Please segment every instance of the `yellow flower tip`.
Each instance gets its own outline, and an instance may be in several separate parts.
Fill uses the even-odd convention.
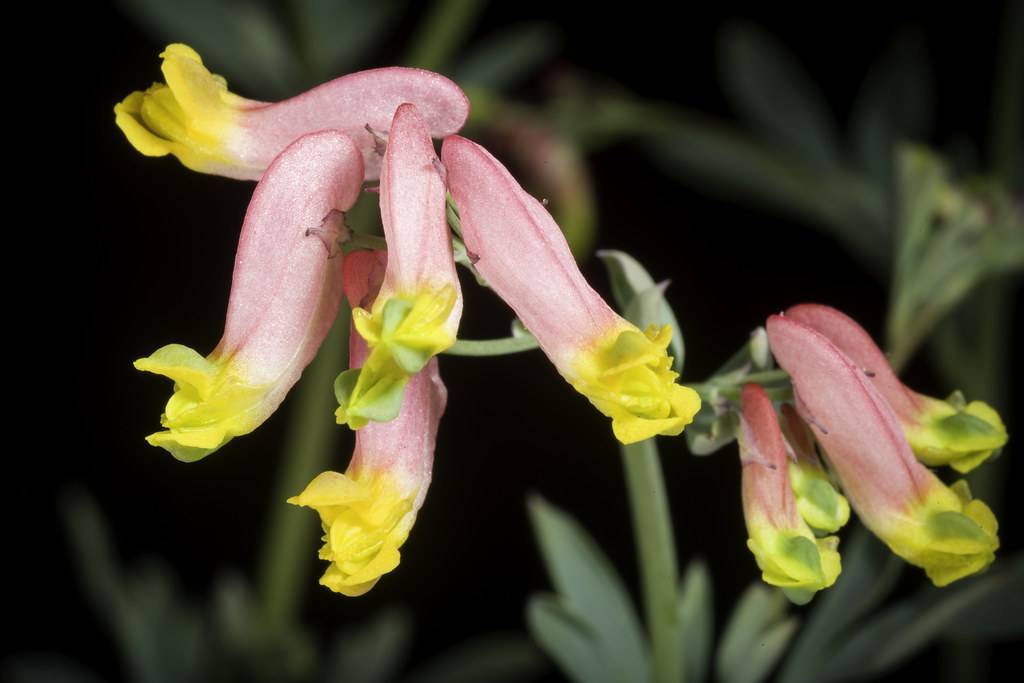
[[[928,493],[923,501],[907,512],[905,517],[897,519],[884,538],[891,549],[910,563],[923,568],[928,576],[936,586],[941,587],[981,571],[994,561],[999,544],[997,520],[991,510],[984,502],[972,498],[967,482],[961,480],[950,487],[938,486]]]
[[[300,495],[288,499],[290,503],[315,509],[319,514],[325,531],[324,544],[319,553],[320,558],[331,563],[319,581],[333,591],[349,596],[362,595],[371,589],[382,575],[394,570],[400,563],[399,548],[407,538],[414,520],[413,504],[416,492],[406,492],[387,472],[365,472],[351,476],[334,472],[324,472],[316,477]]]
[[[216,451],[233,438],[253,431],[261,421],[258,409],[267,392],[267,387],[247,385],[243,380],[243,369],[224,359],[205,358],[190,348],[175,343],[161,348],[148,357],[135,361],[134,367],[139,370],[165,376],[175,381],[175,389],[165,408],[160,422],[167,430],[147,436],[148,443],[165,449],[177,459],[188,462],[198,460]]]
[[[948,465],[960,473],[970,472],[998,452],[1008,441],[1007,430],[997,411],[982,401],[973,401],[964,405],[958,393],[957,398],[946,401],[922,397],[925,405],[916,423],[905,428],[908,441],[917,458],[925,464],[932,466]]]
[[[659,435],[674,436],[680,434],[700,409],[700,397],[693,389],[676,384],[677,373],[671,370],[672,359],[666,354],[672,333],[671,326],[652,326],[642,333],[630,324],[620,329],[593,350],[584,353],[576,365],[574,388],[589,399],[598,410],[612,419],[613,433],[620,442],[629,444]]]
[[[804,604],[810,601],[815,593],[833,585],[841,571],[840,555],[837,550],[838,538],[834,536],[817,539],[806,529],[791,530],[774,528],[764,523],[755,529],[747,544],[762,572],[762,579],[768,584],[780,587],[794,604]]]
[[[846,498],[836,490],[826,473],[819,465],[805,461],[789,462],[788,468],[790,484],[796,498],[797,509],[801,517],[813,530],[823,533],[835,533],[849,521],[850,507]]]
[[[457,290],[450,283],[436,288],[425,288],[418,292],[388,296],[378,296],[370,313],[361,307],[353,310],[353,322],[357,330],[373,351],[389,356],[404,372],[410,375],[420,371],[432,357],[451,347],[456,340],[455,331],[449,320],[458,298]]]
[[[236,123],[239,110],[248,101],[229,92],[224,79],[208,71],[195,51],[184,44],[171,44],[159,55],[163,60],[162,70],[167,84],[157,83],[144,92],[133,92],[114,107],[115,122],[133,146],[145,156],[162,156],[172,153],[187,167],[200,172],[221,171],[226,167],[237,168],[241,162],[227,151],[227,143]]]

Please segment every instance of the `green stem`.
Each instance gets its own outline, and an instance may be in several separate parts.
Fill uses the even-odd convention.
[[[333,384],[336,375],[346,366],[349,317],[347,308],[343,307],[313,363],[307,368],[293,394],[292,404],[279,473],[274,486],[271,517],[261,554],[257,577],[259,599],[264,619],[271,627],[287,628],[296,622],[301,599],[310,582],[309,571],[316,557],[317,525],[310,512],[285,503],[287,498],[298,494],[315,475],[328,467],[332,457],[338,452],[337,442],[341,433],[333,418],[334,399]]]
[[[536,339],[530,335],[525,336],[486,340],[457,340],[453,346],[443,352],[450,355],[465,356],[494,356],[511,354],[536,349],[539,345]]]
[[[437,0],[430,9],[424,21],[416,32],[413,47],[407,52],[405,63],[412,66],[439,72],[444,69],[454,53],[461,45],[483,6],[481,0]]]
[[[678,683],[683,677],[677,618],[677,594],[678,574],[675,544],[665,486],[657,449],[654,438],[621,447],[630,503],[645,605],[647,628],[652,645],[654,682],[659,683]]]

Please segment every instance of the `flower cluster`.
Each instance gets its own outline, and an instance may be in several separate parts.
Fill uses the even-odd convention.
[[[161,420],[165,429],[147,439],[185,461],[198,460],[257,428],[279,405],[314,356],[332,324],[344,294],[353,310],[349,368],[336,380],[337,421],[357,431],[355,450],[345,473],[323,472],[289,502],[317,510],[325,532],[321,558],[331,563],[320,582],[340,594],[360,595],[394,567],[429,487],[437,430],[447,397],[435,356],[455,344],[463,305],[446,213],[449,192],[459,210],[463,237],[479,274],[513,310],[569,384],[612,420],[613,434],[624,443],[681,432],[701,406],[696,392],[677,383],[667,351],[673,330],[667,326],[642,331],[616,314],[584,280],[554,219],[487,150],[455,134],[467,120],[469,103],[459,87],[441,75],[416,69],[384,68],[348,75],[281,103],[262,103],[231,94],[224,79],[209,72],[193,49],[176,43],[162,53],[165,82],[131,94],[115,107],[116,122],[136,150],[147,156],[175,155],[188,169],[258,182],[242,228],[223,339],[207,357],[181,345],[168,345],[135,364],[139,369],[168,376],[176,385]],[[351,250],[343,216],[357,200],[364,182],[377,179],[387,253]],[[444,137],[440,160],[431,139]]]
[[[990,457],[1007,442],[1006,430],[993,409],[981,402],[941,401],[921,395],[904,386],[870,336],[853,320],[828,306],[799,305],[768,319],[767,332],[772,353],[792,381],[794,403],[782,405],[783,431],[769,400],[758,386],[743,389],[741,451],[744,462],[744,505],[752,550],[766,582],[783,587],[796,602],[834,581],[840,565],[833,533],[847,520],[851,506],[866,526],[898,556],[923,569],[935,585],[943,586],[988,567],[999,545],[996,519],[986,504],[973,498],[965,480],[946,486],[928,466],[948,465],[964,473]],[[825,470],[815,452],[814,441],[821,447],[829,471]],[[833,477],[845,496],[833,487]]]

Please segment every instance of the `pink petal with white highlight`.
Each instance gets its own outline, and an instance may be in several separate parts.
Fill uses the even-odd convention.
[[[466,248],[478,259],[474,265],[501,298],[509,305],[560,370],[565,369],[579,349],[608,334],[621,320],[585,280],[572,256],[564,236],[551,216],[537,200],[524,191],[504,166],[479,145],[459,136],[445,138],[442,149],[442,159],[447,170],[449,187],[459,209]]]
[[[748,384],[743,387],[741,397],[741,433],[739,441],[743,467],[742,478],[743,500],[745,505],[751,508],[747,514],[755,513],[764,517],[776,528],[789,529],[800,529],[803,524],[798,512],[788,473],[788,457],[784,440],[772,402],[760,385]]]

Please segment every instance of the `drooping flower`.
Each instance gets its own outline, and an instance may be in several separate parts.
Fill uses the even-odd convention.
[[[785,443],[771,400],[758,384],[746,384],[742,391],[741,429],[738,438],[742,463],[742,495],[744,515],[749,537],[747,545],[754,555],[765,582],[780,587],[791,601],[797,604],[809,602],[816,592],[833,585],[841,570],[837,536],[817,539],[801,515],[790,481]]]
[[[845,497],[836,490],[815,451],[814,438],[808,427],[799,416],[792,404],[787,403],[781,406],[782,417],[781,424],[785,438],[791,450],[792,459],[788,463],[789,481],[796,496],[797,508],[808,525],[817,532],[834,533],[848,522],[850,511],[849,504]]]
[[[972,499],[966,482],[961,481],[948,488],[933,473],[915,459],[891,406],[859,367],[819,332],[789,317],[777,315],[768,319],[767,327],[772,353],[791,377],[799,413],[811,425],[852,506],[865,525],[895,553],[912,564],[923,568],[935,585],[941,586],[979,571],[990,564],[999,545],[996,518],[983,502]]]
[[[443,142],[442,159],[447,170],[449,187],[458,207],[466,246],[475,259],[475,266],[495,292],[511,307],[564,378],[612,421],[613,432],[622,443],[631,443],[658,435],[677,435],[691,422],[701,403],[695,390],[678,385],[666,350],[673,332],[669,326],[642,331],[616,314],[588,284],[573,259],[563,234],[542,204],[524,191],[504,166],[480,146],[460,136],[450,136]]]
[[[430,359],[421,371],[408,380],[399,414],[390,422],[368,425],[357,432],[355,450],[345,473],[324,472],[314,478],[301,494],[289,499],[290,503],[313,508],[319,513],[325,534],[319,557],[331,563],[319,582],[332,590],[350,596],[358,596],[370,590],[382,575],[396,569],[400,560],[399,548],[407,539],[430,483],[437,428],[446,404],[446,390],[439,376],[437,359]],[[380,254],[356,250],[345,257],[345,292],[353,306],[364,305],[373,298],[374,276],[384,260]],[[350,365],[360,367],[371,354],[364,339],[353,329],[350,338]]]
[[[342,131],[351,137],[363,154],[366,179],[377,178],[380,163],[376,148],[380,141],[368,128],[379,133],[385,132],[397,107],[406,101],[416,104],[435,138],[459,131],[468,116],[469,104],[463,92],[450,80],[438,74],[418,69],[393,67],[363,71],[338,78],[292,98],[274,104],[245,99],[228,91],[226,81],[206,69],[196,51],[183,44],[170,44],[160,56],[166,84],[157,83],[144,92],[136,90],[115,107],[116,122],[132,145],[145,156],[174,155],[191,170],[241,179],[258,179],[276,156],[295,139],[312,132],[329,129]]]
[[[1006,444],[1008,437],[1005,427],[997,412],[983,401],[965,403],[954,395],[953,400],[941,400],[917,393],[902,384],[884,355],[865,330],[851,318],[831,307],[815,304],[804,304],[793,307],[786,312],[787,316],[821,333],[856,364],[867,372],[875,386],[893,408],[914,453],[921,462],[931,466],[949,465],[958,472],[967,473],[981,464]]]
[[[337,314],[342,288],[341,258],[336,258],[336,242],[343,232],[342,212],[350,208],[358,196],[363,178],[362,156],[354,143],[342,133],[326,131],[299,138],[274,161],[255,189],[241,230],[223,338],[207,358],[187,347],[173,343],[134,363],[137,369],[167,376],[176,384],[160,422],[167,429],[147,437],[149,443],[165,448],[180,460],[195,461],[215,451],[233,438],[253,431],[274,412],[316,352]]]
[[[446,215],[445,186],[427,127],[413,104],[402,104],[395,114],[383,163],[380,188],[381,217],[388,249],[387,264],[380,290],[371,308],[353,308],[353,323],[372,351],[364,364],[341,375],[335,385],[340,406],[336,414],[338,422],[358,430],[369,422],[393,420],[401,404],[403,389],[410,376],[421,371],[431,358],[454,344],[462,309],[461,291],[455,267]]]

